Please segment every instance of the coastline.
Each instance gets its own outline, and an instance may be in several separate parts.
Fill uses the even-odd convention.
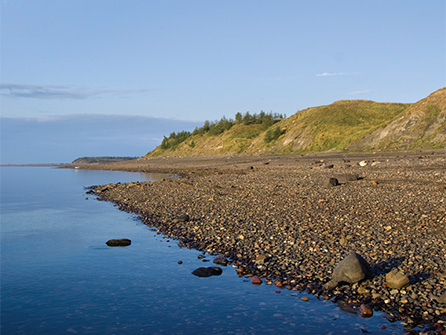
[[[441,329],[446,321],[446,304],[437,300],[446,293],[446,159],[445,150],[427,152],[336,153],[283,156],[244,156],[169,158],[156,158],[104,165],[98,164],[90,168],[99,169],[173,173],[183,177],[154,182],[136,182],[92,187],[101,200],[113,202],[122,210],[139,214],[144,223],[158,228],[158,232],[179,240],[179,245],[200,250],[215,255],[223,255],[236,266],[240,275],[258,277],[266,284],[279,283],[285,288],[307,291],[323,299],[329,299],[355,311],[363,304],[388,313],[391,320],[402,320],[408,329],[420,326],[419,331],[432,331]],[[343,285],[330,291],[322,286],[331,279],[333,269],[342,259],[354,250],[365,258],[372,268],[371,277],[356,284]],[[395,268],[406,274],[410,280],[410,285],[398,290],[387,287],[385,275]],[[325,182],[331,177],[337,177],[340,184],[329,188]],[[191,220],[182,222],[173,219],[187,214]],[[347,176],[359,176],[358,180],[348,180]],[[358,165],[363,161],[367,162],[365,166]]]

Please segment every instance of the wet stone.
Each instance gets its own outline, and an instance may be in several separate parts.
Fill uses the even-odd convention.
[[[131,245],[131,240],[129,239],[122,238],[120,239],[112,239],[107,241],[106,244],[107,246],[114,247],[123,247]]]

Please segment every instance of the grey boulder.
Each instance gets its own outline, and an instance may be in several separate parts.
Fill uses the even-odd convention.
[[[333,289],[343,282],[352,284],[360,281],[361,280],[365,279],[370,272],[370,267],[366,260],[361,256],[355,252],[353,252],[346,257],[340,262],[336,266],[333,272],[333,277],[330,282],[326,283],[324,287],[328,290],[332,290]]]

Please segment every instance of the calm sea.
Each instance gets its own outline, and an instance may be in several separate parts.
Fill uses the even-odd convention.
[[[197,258],[200,253],[196,250],[180,249],[175,241],[166,239],[138,221],[137,217],[120,211],[110,203],[100,202],[85,194],[84,186],[108,183],[153,180],[160,176],[137,173],[59,169],[47,167],[1,167],[1,334],[10,334],[288,334],[361,334],[367,331],[374,334],[400,334],[404,329],[398,324],[390,324],[377,312],[370,320],[341,311],[335,304],[318,300],[311,295],[309,302],[301,301],[303,294],[285,290],[276,293],[277,288],[265,285],[253,286],[247,278],[238,278],[233,267],[224,267],[221,277],[197,278],[190,273],[197,267],[212,265]],[[128,238],[132,240],[132,246],[119,248],[106,247],[105,242],[112,238]]]

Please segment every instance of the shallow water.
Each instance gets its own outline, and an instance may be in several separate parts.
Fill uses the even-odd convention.
[[[134,215],[122,212],[109,203],[96,201],[94,197],[86,195],[83,186],[120,182],[152,180],[161,176],[138,173],[60,169],[45,167],[1,167],[1,334],[204,334],[282,334],[286,333],[329,334],[360,334],[365,331],[375,334],[403,334],[403,328],[397,323],[391,324],[379,313],[368,319],[344,312],[330,302],[319,301],[311,295],[309,303],[300,300],[304,294],[275,288],[265,285],[253,286],[247,278],[239,278],[232,267],[224,267],[222,276],[199,278],[190,274],[197,267],[214,265],[196,258],[200,254],[197,250],[180,249],[175,241],[167,240],[139,222]],[[109,248],[104,244],[110,238],[128,238],[132,240],[132,246],[121,248]],[[205,260],[213,260],[208,254]],[[384,324],[388,329],[379,329]]]

